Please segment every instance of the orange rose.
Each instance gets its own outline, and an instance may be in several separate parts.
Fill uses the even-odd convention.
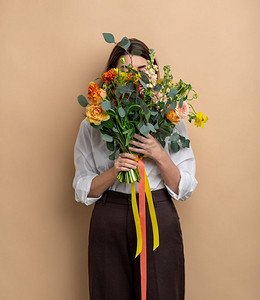
[[[176,125],[180,122],[180,118],[179,117],[176,113],[175,110],[170,110],[170,112],[169,113],[165,115],[168,120],[175,125]]]
[[[116,77],[118,76],[118,70],[114,68],[112,69],[111,69],[103,74],[102,76],[102,80],[106,83],[108,84],[109,83]]]
[[[99,104],[103,101],[102,100],[100,96],[101,92],[99,88],[96,83],[92,82],[91,82],[88,88],[88,95],[89,103],[92,104]]]
[[[111,117],[105,113],[104,112],[100,105],[87,105],[86,110],[86,119],[89,123],[93,123],[96,125],[100,125],[102,121],[105,121],[109,119]]]

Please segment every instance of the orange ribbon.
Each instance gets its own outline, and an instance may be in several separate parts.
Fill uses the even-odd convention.
[[[153,235],[153,251],[159,246],[159,233],[156,215],[151,192],[148,179],[143,161],[137,155],[136,159],[138,162],[138,166],[140,175],[139,188],[139,212],[136,200],[135,185],[134,183],[131,184],[132,204],[132,209],[135,223],[137,240],[136,257],[140,254],[140,263],[141,285],[141,300],[146,300],[147,286],[147,256],[146,233],[146,197],[147,201],[152,225]]]
[[[145,196],[145,169],[143,161],[139,158],[138,159],[138,166],[141,178],[139,184],[139,212],[141,228],[142,238],[142,250],[140,256],[140,261],[141,283],[141,298],[142,300],[146,300],[147,284],[147,259],[146,238],[146,217]]]

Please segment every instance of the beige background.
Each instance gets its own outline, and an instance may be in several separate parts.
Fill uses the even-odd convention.
[[[204,129],[187,124],[197,162],[197,177],[199,184],[193,196],[185,202],[176,203],[181,219],[184,237],[186,260],[186,300],[258,300],[260,295],[259,216],[260,205],[259,188],[259,94],[259,0],[236,0],[138,1],[28,0],[2,0],[0,10],[1,23],[1,153],[0,268],[0,299],[79,300],[88,299],[87,252],[89,221],[92,208],[75,202],[72,184],[74,174],[73,148],[83,111],[77,103],[77,96],[86,92],[89,81],[100,75],[112,47],[103,41],[101,32],[112,32],[119,39],[124,36],[139,38],[156,50],[160,65],[171,64],[176,81],[180,78],[191,83],[199,95],[197,110],[203,110],[210,118]]]

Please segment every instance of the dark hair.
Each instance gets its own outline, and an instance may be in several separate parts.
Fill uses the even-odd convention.
[[[131,38],[130,41],[130,45],[127,51],[130,53],[134,50],[136,50],[141,53],[139,54],[138,55],[148,60],[150,59],[149,53],[149,49],[146,44],[139,40],[135,38]],[[116,67],[118,64],[120,57],[121,57],[127,54],[127,52],[121,47],[117,45],[113,48],[107,63],[106,71],[110,70],[112,68],[116,68]],[[158,65],[156,60],[155,58],[154,62],[157,66]]]

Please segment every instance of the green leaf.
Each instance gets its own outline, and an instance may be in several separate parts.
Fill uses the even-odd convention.
[[[157,83],[154,88],[154,92],[155,91],[157,92],[161,90],[162,86],[161,84]]]
[[[116,92],[117,90],[120,94],[131,93],[133,89],[133,85],[130,83],[124,86],[119,86],[116,88]]]
[[[156,131],[154,127],[151,123],[148,123],[147,125],[150,130],[151,131],[155,133]]]
[[[166,143],[165,141],[159,138],[158,140],[162,147],[164,148]]]
[[[90,124],[92,127],[100,130],[102,127],[101,125],[95,125],[94,123],[90,123]]]
[[[175,109],[177,104],[176,101],[173,101],[171,104],[170,108],[173,110]]]
[[[141,50],[135,50],[135,49],[131,51],[131,54],[134,55],[141,56],[142,52]]]
[[[102,135],[103,140],[105,140],[107,142],[112,142],[113,141],[113,137],[109,135],[105,134]]]
[[[171,90],[170,88],[169,96],[173,98],[176,96],[177,92],[177,90],[173,88]]]
[[[123,37],[122,40],[118,43],[118,47],[119,46],[124,49],[127,50],[128,49],[130,45],[130,41],[127,37]]]
[[[147,135],[149,134],[150,130],[148,126],[147,125],[143,125],[140,129],[140,133],[146,136]]]
[[[125,117],[126,113],[125,115],[125,110],[121,107],[119,107],[118,112],[121,118]]]
[[[142,103],[142,108],[144,112],[145,115],[147,115],[150,111],[145,103]]]
[[[149,80],[147,76],[144,72],[141,71],[139,72],[141,76],[141,80],[145,83],[148,84],[149,82]]]
[[[142,122],[140,122],[137,126],[140,132],[140,128],[145,124]]]
[[[106,147],[107,145],[108,150],[113,151],[114,151],[115,146],[114,148],[114,142],[106,142]]]
[[[115,160],[116,151],[114,152],[110,155],[109,156],[110,161],[111,160]]]
[[[148,110],[148,113],[145,113],[145,117],[147,122],[148,122],[150,118],[151,112],[152,111]],[[147,107],[147,109],[148,109],[148,108]]]
[[[175,153],[179,151],[180,149],[180,147],[178,143],[176,142],[171,142],[170,146],[171,146],[172,151]]]
[[[109,110],[110,108],[111,110],[111,103],[108,101],[103,101],[101,105],[102,109],[105,111]]]
[[[123,98],[121,101],[122,104],[127,105],[129,104],[129,100],[127,98]]]
[[[183,105],[183,99],[182,97],[179,101],[179,107],[181,108]]]
[[[84,97],[86,96],[81,95],[79,96],[77,97],[79,98],[77,98],[80,105],[84,107],[86,107],[88,104],[88,102],[86,98]]]
[[[107,43],[115,43],[115,40],[113,34],[109,33],[102,33],[104,38]]]
[[[167,109],[166,107],[165,114],[168,114],[170,112],[171,108],[172,107],[168,107]]]
[[[128,148],[130,140],[132,140],[134,135],[135,130],[136,129],[133,128],[129,129],[129,131],[126,137],[126,145]]]
[[[117,133],[120,132],[116,129],[118,128],[113,127],[113,131]]]
[[[188,148],[190,144],[190,140],[185,138],[186,137],[180,136],[180,140],[183,148],[187,148],[186,147]]]
[[[156,111],[152,110],[151,113],[152,116],[155,116],[159,113]]]
[[[114,124],[111,118],[106,121],[103,121],[102,120],[101,125],[107,128],[111,128],[112,129],[114,125]]]
[[[171,134],[170,141],[175,142],[177,142],[180,138],[179,134],[175,132],[175,134],[174,132],[172,136]]]
[[[144,81],[140,79],[140,82],[145,89],[147,89],[147,86]]]

